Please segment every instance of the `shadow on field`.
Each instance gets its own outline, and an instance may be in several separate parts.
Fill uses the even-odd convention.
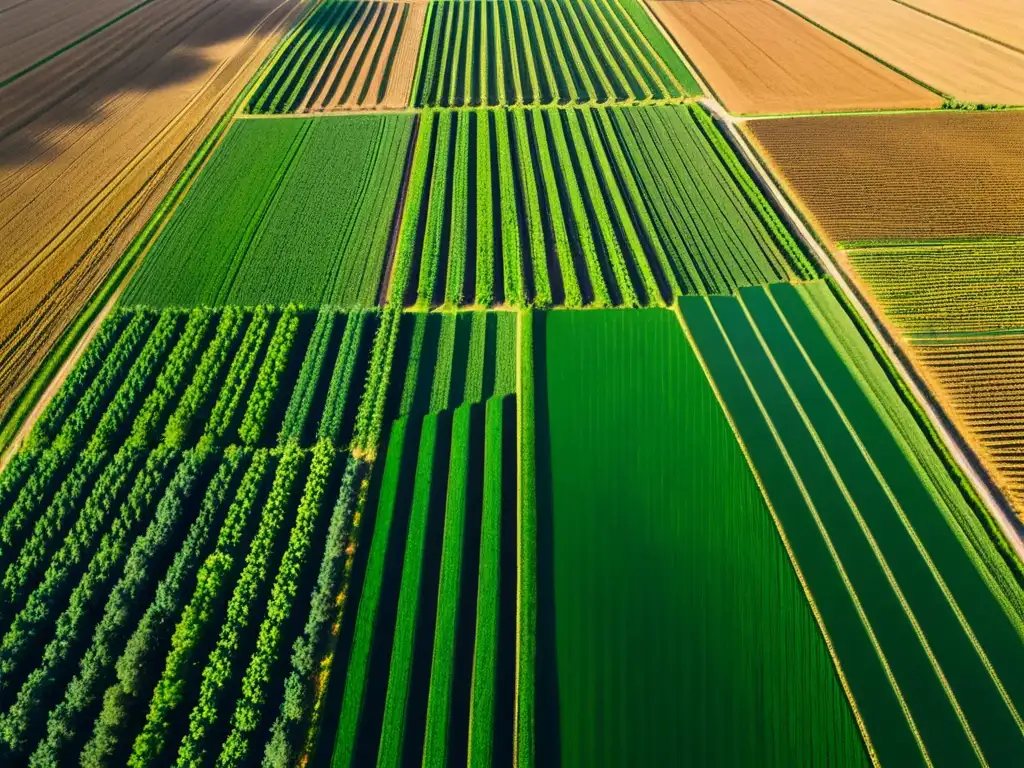
[[[216,66],[207,49],[247,36],[279,0],[255,0],[243,3],[235,0],[202,0],[189,4],[174,0],[156,0],[0,89],[0,169],[58,158],[68,141],[66,134],[72,129],[126,119],[110,112],[111,100],[123,94],[167,91],[211,74]],[[120,141],[117,131],[94,137],[100,144]],[[202,85],[202,78],[191,89],[196,92]],[[40,59],[52,52],[40,49]],[[188,10],[176,10],[187,4]]]
[[[547,393],[545,312],[534,312],[534,356],[536,447],[535,462],[537,505],[537,582],[538,596],[535,709],[536,731],[536,761],[538,766],[556,766],[561,765],[560,718],[555,619],[553,518],[553,493],[550,457],[549,407]]]

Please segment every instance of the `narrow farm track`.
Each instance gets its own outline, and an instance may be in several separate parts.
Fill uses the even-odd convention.
[[[921,408],[937,431],[944,446],[981,496],[988,510],[1019,558],[1024,559],[1024,532],[1009,502],[991,478],[976,454],[972,451],[920,376],[906,360],[879,317],[853,287],[848,277],[828,251],[822,247],[736,127],[735,121],[719,103],[706,97],[702,102],[724,127],[732,145],[742,156],[746,165],[757,177],[760,187],[771,199],[775,208],[785,219],[790,230],[798,235],[801,241],[839,286],[850,305],[870,330],[889,362],[907,385],[917,405]]]

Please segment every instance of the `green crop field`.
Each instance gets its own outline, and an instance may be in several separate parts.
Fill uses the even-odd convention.
[[[682,312],[779,515],[812,594],[820,592],[819,607],[875,749],[886,764],[921,764],[924,755],[941,754],[956,763],[972,763],[980,757],[1002,765],[1019,749],[1024,735],[1016,726],[1022,693],[1010,665],[1021,640],[1024,597],[1017,579],[983,531],[980,522],[945,475],[907,411],[823,282],[802,287],[778,286],[742,290],[737,298],[682,299]]]
[[[643,101],[699,94],[697,83],[636,0],[561,1],[539,0],[443,0],[430,3],[424,31],[424,51],[417,74],[414,102],[417,106],[462,106]]]
[[[730,71],[765,88],[788,64],[725,47],[699,19],[722,14],[715,2],[654,14],[651,0],[318,0],[244,4],[252,25],[226,29],[225,3],[184,0],[195,47],[157,17],[175,66],[136,73],[172,103],[173,121],[137,120],[126,139],[161,130],[75,208],[75,218],[0,284],[0,309],[14,318],[0,338],[0,371],[27,359],[9,340],[60,339],[35,355],[31,381],[0,421],[0,766],[187,768],[651,766],[907,768],[1017,767],[1024,752],[1024,545],[1011,506],[1024,497],[1021,243],[1014,239],[831,244],[735,119],[700,85]],[[0,215],[44,234],[48,225],[16,195],[52,199],[35,162],[68,169],[93,136],[70,121],[72,111],[39,102],[48,127],[28,143],[0,132]],[[119,47],[167,3],[142,4],[38,63],[38,73],[66,73],[82,115],[103,121],[107,104],[134,119],[132,99],[77,86],[78,66],[106,74],[132,62]],[[819,49],[850,64],[865,53],[781,8],[786,27],[758,29],[817,59]],[[62,311],[17,324],[25,286],[37,286]],[[1012,166],[1011,141],[996,137],[993,169]],[[18,27],[34,5],[10,0],[0,11]],[[79,16],[70,10],[46,34],[64,34]]]
[[[561,754],[543,758],[567,765],[867,765],[865,751],[827,650],[753,476],[698,361],[672,312],[650,310],[629,312],[551,313],[538,317],[535,341],[538,384],[538,538],[541,610],[538,631],[538,730],[557,720],[560,736],[556,741],[538,733],[538,744],[560,744]],[[602,660],[631,659],[625,676]],[[657,357],[636,353],[649,343],[657,346]]]
[[[288,304],[329,305],[347,308],[374,305],[380,292],[394,213],[413,122],[410,117],[369,115],[340,118],[237,122],[158,240],[125,293],[124,303],[158,306]]]
[[[475,304],[595,306],[664,304],[679,294],[728,292],[738,287],[812,274],[810,265],[701,107],[662,106],[642,108],[428,112],[421,117],[391,289],[392,299],[425,306]]]

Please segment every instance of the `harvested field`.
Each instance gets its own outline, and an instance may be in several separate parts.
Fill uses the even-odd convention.
[[[409,115],[364,114],[320,119],[266,120],[237,120],[216,155],[193,186],[129,285],[122,302],[157,306],[286,304],[294,302],[307,306],[331,305],[345,308],[374,305],[378,295],[414,118]]]
[[[891,0],[850,0],[840,3],[829,0],[779,0],[782,4],[799,12],[823,27],[911,76],[944,93],[963,101],[993,104],[1024,104],[1024,55],[949,25]]]
[[[742,114],[865,110],[887,108],[938,107],[943,99],[823,31],[771,0],[673,0],[654,3],[650,6],[725,105],[732,112]]]
[[[1019,151],[1024,130],[1024,112],[979,113],[956,111],[878,116],[822,117],[751,121],[744,126],[806,209],[831,239],[844,245],[899,239],[916,240],[993,236],[1024,236],[1024,155]]]
[[[1017,333],[956,341],[948,339],[940,342],[915,345],[913,353],[922,364],[923,372],[944,404],[951,406],[951,415],[965,436],[985,462],[996,483],[1004,490],[1019,516],[1024,516],[1024,373],[1021,368],[1024,357],[1024,334]]]
[[[269,70],[255,91],[249,104],[249,111],[256,113],[320,112],[344,109],[399,109],[408,107],[427,8],[426,3],[380,2],[338,2],[333,0],[323,4],[312,14],[274,67]]]
[[[913,339],[945,334],[987,333],[1024,330],[1024,241],[997,240],[953,243],[894,244],[890,246],[855,249],[846,252],[846,257],[859,278],[867,284],[887,316],[908,336]]]
[[[901,0],[902,3],[942,18],[952,23],[1017,49],[1024,49],[1024,16],[1019,0]]]
[[[100,284],[132,236],[155,209],[194,152],[275,43],[289,15],[297,6],[290,0],[189,0],[157,0],[143,9],[0,91],[0,241],[6,243],[0,277],[0,411],[5,412],[36,366]]]
[[[146,4],[146,0],[95,0],[87,2],[69,2],[65,0],[26,0],[22,2],[5,2],[0,8],[0,83],[81,38],[89,32],[137,6]]]

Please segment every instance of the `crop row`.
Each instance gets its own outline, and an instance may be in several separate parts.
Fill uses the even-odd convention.
[[[683,298],[681,312],[746,446],[814,600],[871,745],[882,764],[923,764],[937,754],[952,762],[1002,764],[1021,748],[1024,736],[1018,726],[1024,701],[1024,689],[1014,671],[1013,652],[1024,628],[1024,592],[992,540],[825,283],[745,289],[737,297]]]
[[[4,683],[0,696],[0,745],[5,761],[52,767],[77,761],[89,765],[168,763],[235,765],[282,753],[296,758],[306,743],[304,728],[319,694],[309,671],[330,647],[338,618],[336,599],[350,572],[349,548],[365,468],[324,439],[308,450],[292,439],[282,448],[216,447],[207,441],[186,449],[164,442],[151,447],[126,431],[120,449],[103,452],[95,482],[83,481],[82,502],[67,508],[61,525],[38,526],[11,562],[0,635],[0,662]],[[165,366],[138,414],[155,413],[187,356],[183,352],[176,367]],[[199,323],[185,322],[170,358],[201,331]]]
[[[427,8],[424,4],[392,2],[342,2],[330,0],[321,4],[296,31],[277,59],[254,90],[248,105],[250,113],[307,113],[341,109],[396,108],[407,107]]]
[[[245,306],[298,303],[305,306],[368,307],[376,304],[384,274],[388,245],[414,120],[408,115],[360,115],[341,118],[297,120],[238,120],[158,238],[123,295],[122,305],[180,306],[238,304]]]
[[[372,539],[360,545],[367,547],[362,588],[350,610],[352,639],[345,669],[335,669],[343,689],[332,763],[336,766],[357,764],[400,765],[411,760],[437,766],[466,762],[472,750],[472,765],[506,764],[511,757],[513,689],[509,686],[515,631],[513,612],[515,535],[513,483],[507,481],[515,468],[513,398],[492,397],[483,404],[464,404],[453,410],[397,418],[388,434],[386,456],[374,476],[372,496],[377,499]]]
[[[398,245],[389,299],[423,306],[477,304],[596,306],[661,304],[682,293],[727,293],[738,287],[814,274],[801,251],[701,107],[661,106],[657,107],[431,112],[422,114]]]
[[[423,47],[416,82],[415,105],[420,106],[465,106],[639,101],[679,97],[699,93],[699,87],[637,0],[566,1],[562,2],[506,0],[430,2],[426,18]]]

